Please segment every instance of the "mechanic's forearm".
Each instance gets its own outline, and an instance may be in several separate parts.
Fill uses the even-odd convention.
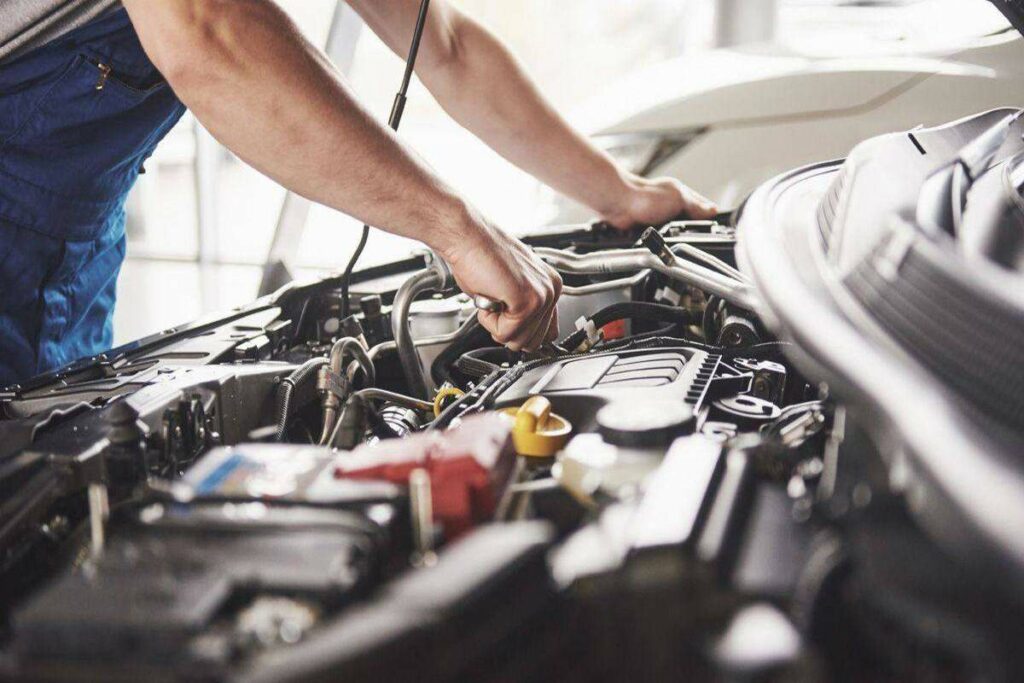
[[[147,52],[168,79],[175,92],[217,139],[253,166],[299,194],[397,234],[422,240],[440,251],[476,222],[468,208],[423,162],[407,151],[389,130],[374,121],[352,96],[324,55],[303,39],[292,23],[274,3],[264,0],[126,0],[125,4]]]
[[[449,114],[507,159],[561,192],[603,214],[616,213],[630,198],[630,180],[607,155],[569,125],[542,95],[517,60],[497,38],[471,18],[462,17],[457,21],[455,57],[422,71],[422,79]]]

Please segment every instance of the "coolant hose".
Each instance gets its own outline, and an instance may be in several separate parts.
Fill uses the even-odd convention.
[[[409,312],[413,302],[420,294],[430,291],[441,291],[454,284],[454,279],[446,263],[435,255],[428,263],[428,268],[417,273],[404,282],[395,295],[391,315],[392,331],[403,371],[411,395],[428,400],[432,398],[432,391],[415,347],[410,328]]]
[[[476,315],[472,315],[460,328],[452,341],[437,357],[431,365],[431,375],[435,385],[439,386],[447,381],[455,385],[449,369],[466,353],[483,345],[493,342],[491,335],[486,329],[481,326]]]
[[[677,325],[691,325],[691,315],[684,309],[667,305],[643,302],[621,302],[605,307],[589,318],[597,329],[613,322],[624,319],[654,322],[668,322]],[[581,329],[571,334],[558,344],[571,351],[579,347],[587,338],[587,330]]]
[[[475,380],[485,377],[501,369],[501,363],[512,363],[511,353],[504,347],[486,347],[465,352],[456,360],[456,366],[459,371]],[[488,356],[493,357],[498,356],[489,360]]]
[[[276,429],[275,440],[279,442],[283,440],[288,421],[293,413],[292,401],[294,393],[298,387],[309,382],[315,383],[319,369],[328,363],[328,359],[317,357],[307,361],[281,381],[276,393]]]

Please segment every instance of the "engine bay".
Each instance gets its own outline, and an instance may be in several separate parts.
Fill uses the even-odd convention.
[[[786,680],[1011,677],[1021,666],[1007,655],[1018,631],[997,587],[964,601],[961,589],[975,577],[916,517],[914,497],[894,484],[890,444],[873,429],[873,412],[834,395],[808,354],[786,336],[737,257],[737,226],[747,219],[729,212],[712,221],[679,221],[626,233],[601,224],[545,228],[523,240],[564,277],[559,342],[536,353],[514,353],[496,345],[478,324],[472,299],[457,289],[444,263],[427,253],[357,273],[350,296],[354,314],[343,319],[338,278],[293,284],[248,306],[150,337],[0,392],[0,611],[5,617],[0,665],[6,677],[27,680],[625,680]]]

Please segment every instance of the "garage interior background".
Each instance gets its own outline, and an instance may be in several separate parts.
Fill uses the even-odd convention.
[[[833,0],[587,0],[453,0],[506,39],[560,110],[586,131],[591,114],[606,107],[602,97],[610,83],[630,79],[642,84],[645,71],[669,60],[728,45],[749,49],[785,50],[797,54],[846,54],[852,57],[886,51],[920,50],[922,43],[948,43],[959,32],[969,34],[991,18],[978,4],[956,0],[893,0],[865,3]],[[251,300],[256,295],[285,197],[284,190],[232,156],[187,115],[149,162],[128,204],[129,253],[120,282],[114,334],[118,343]],[[509,165],[449,120],[421,86],[414,84],[401,135],[451,183],[508,230],[550,223],[557,199],[551,191]],[[401,62],[342,5],[333,0],[281,0],[311,41],[324,46],[333,24],[338,48],[331,53],[362,101],[384,121],[401,73]],[[289,257],[299,276],[342,268],[358,238],[358,225],[351,218],[316,205],[290,222],[301,231]],[[374,230],[361,264],[371,265],[417,245]],[[699,177],[686,180],[701,190]],[[677,75],[687,79],[685,67]]]

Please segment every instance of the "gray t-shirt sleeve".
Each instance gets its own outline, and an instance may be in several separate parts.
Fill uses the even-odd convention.
[[[0,61],[25,53],[85,24],[120,4],[120,0],[0,0]]]

